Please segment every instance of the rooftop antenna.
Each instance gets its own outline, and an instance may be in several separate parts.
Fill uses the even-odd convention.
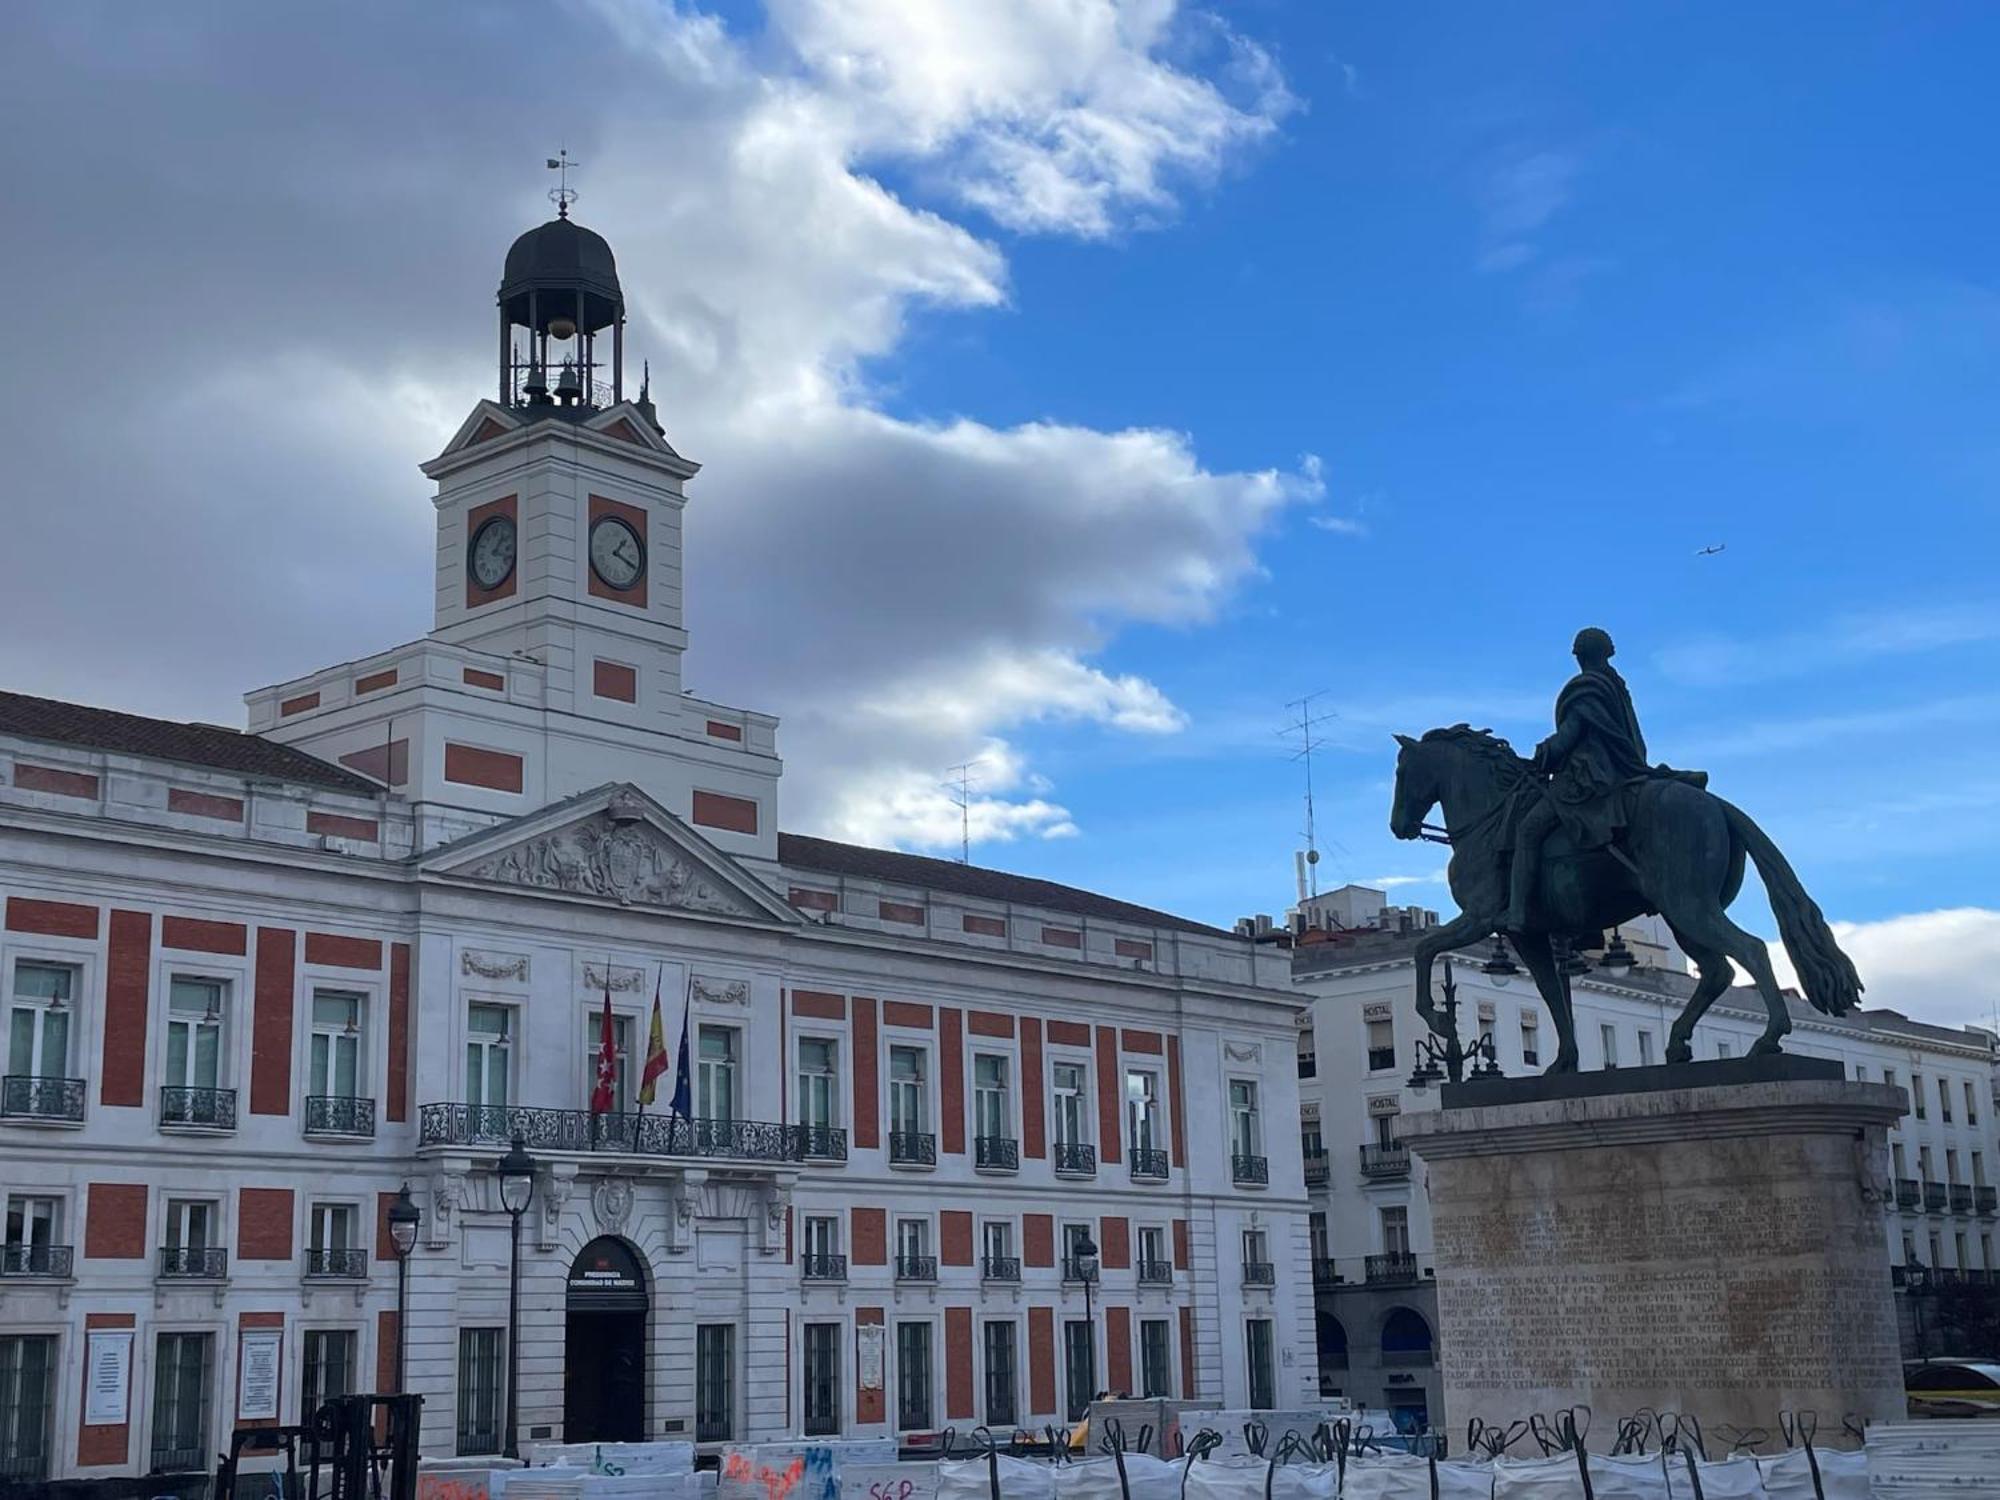
[[[946,773],[954,779],[945,784],[945,789],[961,813],[961,863],[969,865],[969,809],[972,789],[978,784],[971,773],[978,761],[951,766]]]
[[[546,158],[546,168],[560,172],[559,187],[550,191],[549,196],[557,205],[560,218],[567,219],[568,207],[580,195],[567,186],[567,171],[581,164],[568,157],[565,146],[556,158]]]
[[[1313,754],[1325,743],[1315,732],[1318,726],[1340,717],[1332,711],[1314,714],[1312,705],[1326,690],[1320,690],[1288,703],[1286,707],[1297,715],[1281,732],[1298,745],[1291,759],[1303,762],[1305,786],[1304,794],[1306,847],[1303,857],[1308,872],[1311,896],[1317,897],[1317,866],[1320,860],[1316,837],[1313,767]]]

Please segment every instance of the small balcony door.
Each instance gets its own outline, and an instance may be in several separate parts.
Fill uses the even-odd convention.
[[[75,970],[69,966],[24,961],[16,964],[8,1014],[8,1052],[5,1073],[9,1076],[48,1079],[68,1078],[70,1025],[74,1004]]]
[[[362,994],[333,990],[316,990],[313,995],[308,1095],[349,1100],[359,1096],[361,1077],[361,1026],[364,1001]]]
[[[219,980],[174,976],[170,988],[165,1082],[167,1086],[206,1089],[219,1088],[224,984]]]

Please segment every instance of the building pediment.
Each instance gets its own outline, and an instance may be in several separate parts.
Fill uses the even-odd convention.
[[[636,787],[620,784],[600,789],[433,851],[422,861],[425,872],[465,880],[695,914],[789,924],[799,921],[796,913],[752,875]]]

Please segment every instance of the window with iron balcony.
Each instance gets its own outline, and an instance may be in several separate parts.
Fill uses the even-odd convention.
[[[55,1125],[74,1125],[83,1122],[87,1088],[84,1079],[72,1077],[72,1025],[79,973],[75,966],[22,959],[15,963],[12,990],[8,998],[7,1049],[4,1068],[0,1068],[0,1120]]]

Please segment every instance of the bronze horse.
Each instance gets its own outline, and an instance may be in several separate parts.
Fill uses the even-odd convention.
[[[1837,1016],[1857,1005],[1862,987],[1856,971],[1782,854],[1750,818],[1729,803],[1685,781],[1662,777],[1634,783],[1625,830],[1617,846],[1577,855],[1562,832],[1546,844],[1524,931],[1506,933],[1554,1017],[1560,1045],[1547,1073],[1575,1072],[1578,1057],[1573,1016],[1557,959],[1559,943],[1595,946],[1606,929],[1644,914],[1659,913],[1700,972],[1695,990],[1669,1033],[1666,1062],[1690,1061],[1692,1032],[1705,1011],[1733,982],[1732,958],[1752,976],[1770,1018],[1751,1055],[1776,1053],[1792,1025],[1763,941],[1733,923],[1725,912],[1740,890],[1747,857],[1755,862],[1806,996],[1817,1010]],[[1524,795],[1536,795],[1531,764],[1490,732],[1461,725],[1429,731],[1420,740],[1397,734],[1400,749],[1389,828],[1398,839],[1418,838],[1431,808],[1440,806],[1452,850],[1447,881],[1462,915],[1422,936],[1415,948],[1417,1008],[1435,1032],[1444,1029],[1430,998],[1430,970],[1437,955],[1500,931],[1508,905],[1507,835]]]

